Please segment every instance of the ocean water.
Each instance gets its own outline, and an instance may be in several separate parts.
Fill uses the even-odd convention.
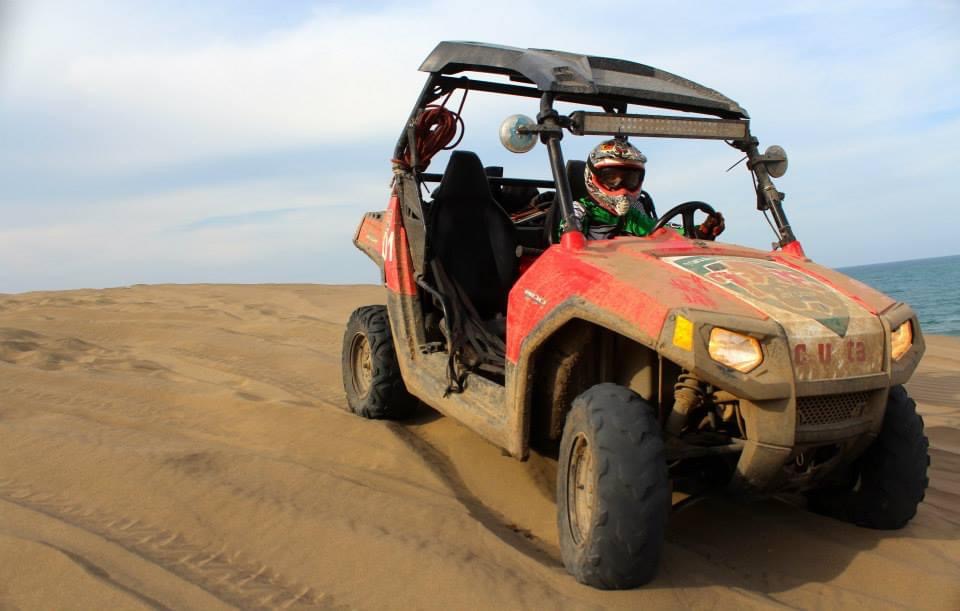
[[[843,268],[838,268],[839,271],[871,286],[897,300],[908,303],[918,314],[922,331],[926,334],[934,334],[960,336],[960,255],[936,258],[904,261]]]

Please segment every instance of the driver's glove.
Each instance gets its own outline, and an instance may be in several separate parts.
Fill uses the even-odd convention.
[[[697,228],[697,238],[707,240],[713,240],[723,232],[725,228],[724,216],[721,213],[717,212],[708,216]]]

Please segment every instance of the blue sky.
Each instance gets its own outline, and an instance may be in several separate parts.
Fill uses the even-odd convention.
[[[554,48],[631,59],[689,77],[730,96],[747,109],[762,147],[780,143],[790,155],[790,170],[777,184],[787,195],[786,210],[809,255],[828,266],[960,254],[957,172],[960,156],[960,6],[955,1],[743,2],[728,6],[697,2],[632,2],[591,12],[588,3],[486,3],[424,2],[106,1],[0,0],[0,292],[171,282],[377,282],[377,270],[349,242],[362,212],[386,207],[392,146],[425,76],[415,70],[439,39],[480,40],[517,46]],[[727,241],[767,248],[773,236],[754,208],[749,176],[742,166],[724,172],[739,156],[722,143],[637,142],[650,159],[646,185],[662,211],[683,200],[702,199],[714,204],[728,219]],[[516,157],[499,147],[495,132],[501,118],[514,112],[536,113],[527,103],[475,95],[465,105],[466,145],[513,175],[544,177],[548,171],[542,150]],[[568,157],[582,156],[595,142],[567,137]]]

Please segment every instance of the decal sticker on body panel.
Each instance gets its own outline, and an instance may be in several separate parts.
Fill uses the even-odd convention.
[[[881,372],[884,352],[884,331],[878,319],[864,308],[831,287],[800,271],[772,261],[744,257],[724,256],[683,256],[663,258],[669,263],[709,282],[761,310],[780,323],[786,332],[797,380],[817,380],[870,374]]]
[[[668,262],[704,278],[752,303],[767,305],[815,320],[842,338],[846,334],[849,323],[849,312],[842,296],[831,288],[802,273],[775,262],[741,257],[725,257],[694,256],[669,258]]]

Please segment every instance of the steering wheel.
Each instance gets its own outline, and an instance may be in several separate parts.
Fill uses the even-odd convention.
[[[649,233],[653,233],[662,228],[671,220],[678,215],[682,215],[682,225],[685,236],[692,238],[698,238],[696,231],[697,226],[694,223],[694,213],[698,211],[711,215],[716,213],[714,208],[708,204],[702,201],[689,201],[680,204],[670,209],[658,219]]]

